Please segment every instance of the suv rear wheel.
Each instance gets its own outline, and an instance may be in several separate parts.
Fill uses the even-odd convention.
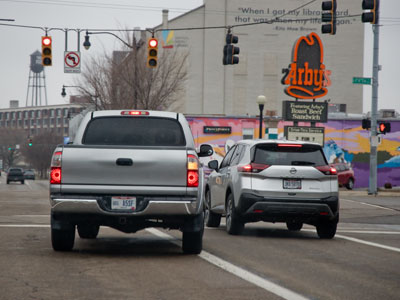
[[[208,189],[206,193],[205,204],[205,225],[208,227],[220,227],[221,215],[213,213],[210,208],[211,208],[211,195],[209,190]]]
[[[244,223],[240,219],[240,217],[235,210],[234,203],[233,195],[229,194],[227,199],[226,210],[226,229],[228,233],[233,235],[237,235],[241,234],[244,228]]]
[[[182,243],[182,249],[184,253],[189,254],[199,254],[202,250],[202,248],[203,230],[202,230],[198,232],[183,232]]]
[[[318,233],[319,238],[324,239],[331,239],[335,236],[337,228],[338,219],[335,219],[331,221],[325,221],[320,223],[316,225],[317,235]]]

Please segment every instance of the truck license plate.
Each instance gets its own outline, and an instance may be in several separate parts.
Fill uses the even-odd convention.
[[[130,210],[134,211],[136,208],[136,197],[112,197],[111,200],[111,209],[116,210]]]
[[[283,179],[283,188],[286,189],[301,189],[301,180],[299,179]]]

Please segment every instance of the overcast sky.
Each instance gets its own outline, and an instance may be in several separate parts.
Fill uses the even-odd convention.
[[[83,1],[69,0],[0,0],[0,19],[15,19],[15,22],[0,22],[4,24],[17,24],[53,28],[88,29],[121,29],[139,27],[143,28],[152,27],[161,23],[161,9],[170,9],[169,18],[174,17],[203,4],[203,0],[117,0],[113,1],[99,0],[87,0]],[[9,100],[20,100],[20,106],[25,106],[27,93],[30,61],[30,55],[37,50],[41,51],[41,36],[45,34],[42,30],[34,29],[0,26],[0,55],[1,59],[0,70],[0,108],[9,108]],[[380,8],[381,16],[380,41],[380,55],[379,62],[382,66],[382,70],[379,74],[379,97],[378,108],[395,108],[400,114],[400,98],[397,94],[400,64],[399,60],[400,44],[400,0],[381,0]],[[69,74],[64,74],[64,65],[63,58],[65,47],[65,34],[61,31],[52,31],[49,35],[53,36],[53,66],[45,68],[46,77],[48,104],[60,104],[67,103],[69,97],[61,98],[61,92],[62,85],[73,85],[75,75]],[[112,36],[104,35],[97,35],[90,38],[92,46],[88,52],[81,46],[82,63],[92,55],[99,54],[105,50],[110,52],[121,48],[121,43]],[[366,38],[365,42],[364,77],[372,77],[372,25],[366,23],[365,28]],[[371,108],[371,86],[365,86],[363,111],[368,112]],[[68,36],[68,50],[77,50],[77,34],[71,31]],[[360,14],[362,0],[338,0],[338,6],[343,1],[360,1]],[[77,93],[72,87],[66,93],[71,94]],[[81,34],[81,45],[85,35]],[[28,105],[32,102],[29,98]]]

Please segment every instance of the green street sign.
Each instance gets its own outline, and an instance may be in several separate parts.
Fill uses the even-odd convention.
[[[364,84],[371,85],[371,78],[357,77],[353,77],[353,82],[351,83],[356,84]]]

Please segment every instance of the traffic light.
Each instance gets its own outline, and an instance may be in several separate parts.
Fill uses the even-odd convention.
[[[157,60],[158,50],[158,39],[153,37],[148,40],[148,52],[147,63],[147,67],[153,68],[157,67],[158,64]]]
[[[388,122],[381,122],[383,123],[379,123],[379,131],[381,134],[385,134],[391,131],[391,124]]]
[[[362,119],[362,127],[363,129],[367,129],[367,130],[371,128],[371,120],[369,119]]]
[[[378,14],[379,6],[379,0],[363,0],[362,3],[362,9],[365,10],[371,10],[370,12],[366,12],[362,13],[361,19],[363,23],[367,23],[368,22],[372,24],[377,24],[378,22],[378,18],[379,12]]]
[[[229,32],[226,36],[226,44],[223,49],[223,65],[237,64],[239,63],[239,59],[236,55],[240,53],[240,48],[232,45],[238,43],[238,37],[233,35]]]
[[[52,64],[52,38],[49,36],[42,36],[42,65],[45,66],[51,66]]]
[[[33,144],[32,139],[30,138],[28,138],[27,143],[28,141],[28,145],[30,148]]]
[[[328,24],[324,24],[321,26],[321,30],[323,34],[328,34],[335,35],[336,33],[336,14],[337,4],[336,0],[332,0],[328,1],[323,1],[322,4],[322,22],[328,22]]]

